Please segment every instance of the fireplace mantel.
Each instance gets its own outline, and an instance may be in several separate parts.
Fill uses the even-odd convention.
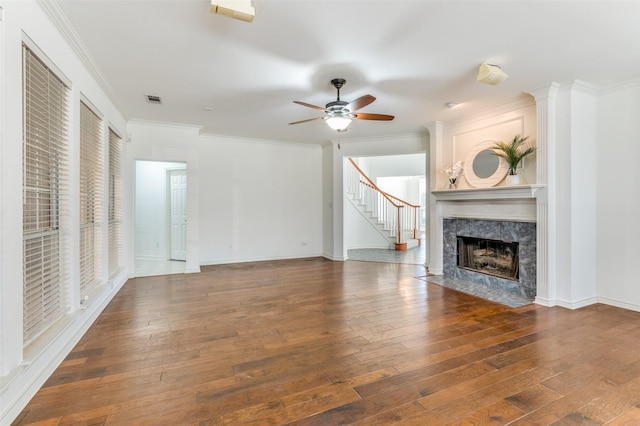
[[[433,200],[431,214],[434,219],[430,228],[431,236],[430,248],[431,252],[429,268],[429,272],[435,275],[443,275],[443,219],[469,219],[536,223],[539,229],[545,230],[547,225],[541,218],[545,218],[544,213],[546,206],[547,186],[543,184],[529,184],[513,186],[502,186],[486,188],[470,188],[430,191]],[[539,253],[546,259],[546,246],[538,244]],[[544,261],[538,261],[538,267],[546,267]]]
[[[538,197],[538,192],[546,187],[546,185],[540,184],[533,184],[531,185],[503,186],[486,188],[468,188],[460,189],[438,190],[432,192],[437,201],[475,200],[497,200],[520,199],[529,199]]]

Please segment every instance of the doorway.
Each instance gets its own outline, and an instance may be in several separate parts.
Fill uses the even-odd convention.
[[[134,241],[135,263],[135,277],[184,273],[186,256],[186,238],[187,172],[186,163],[149,161],[137,160],[135,164],[135,222]]]
[[[395,251],[387,240],[382,241],[378,233],[361,212],[357,204],[346,200],[351,196],[345,191],[343,238],[347,259],[352,260],[392,263],[402,263],[424,265],[426,261],[426,220],[425,216],[427,195],[426,158],[426,153],[364,157],[354,157],[359,167],[372,181],[381,190],[414,205],[419,205],[417,227],[417,236],[423,242],[416,247],[403,251]],[[345,161],[345,167],[352,166]]]

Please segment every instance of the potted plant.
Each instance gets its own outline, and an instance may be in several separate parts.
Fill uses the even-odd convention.
[[[497,142],[492,148],[497,156],[501,157],[508,163],[509,171],[506,181],[507,185],[518,185],[520,182],[517,173],[517,168],[522,160],[522,159],[536,151],[536,148],[526,143],[529,137],[521,137],[520,135],[516,135],[511,142]]]

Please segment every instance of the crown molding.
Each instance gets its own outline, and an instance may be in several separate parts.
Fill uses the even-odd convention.
[[[331,139],[331,144],[335,145],[340,144],[345,145],[345,144],[368,143],[390,142],[394,141],[396,142],[400,141],[415,142],[415,141],[420,142],[422,138],[428,135],[426,128],[424,132],[396,134],[379,136],[355,138]]]
[[[139,119],[132,119],[128,121],[127,125],[136,125],[158,127],[164,127],[176,129],[188,130],[200,133],[202,126],[192,125],[179,123],[165,122],[156,121]]]
[[[111,88],[102,75],[98,67],[97,67],[85,45],[60,8],[58,4],[57,0],[37,0],[37,3],[55,26],[77,56],[86,69],[116,108],[121,112],[126,121],[129,118],[128,115]]]
[[[472,123],[485,120],[521,109],[537,105],[536,104],[535,99],[529,93],[524,93],[519,96],[498,106],[491,108],[479,113],[473,114],[454,120],[444,122],[445,126],[450,130],[463,126],[467,126]]]
[[[640,87],[640,76],[635,78],[631,79],[615,84],[608,86],[601,90],[601,94],[609,94],[621,91],[638,88]]]
[[[200,136],[203,139],[208,139],[214,142],[228,142],[230,141],[242,143],[250,143],[283,146],[307,149],[322,149],[322,144],[317,144],[283,141],[274,140],[243,137],[222,135],[207,133],[201,133]]]

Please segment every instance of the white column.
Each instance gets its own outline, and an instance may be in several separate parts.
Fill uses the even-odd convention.
[[[559,86],[556,82],[528,92],[536,99],[537,135],[537,183],[546,185],[545,189],[539,192],[537,199],[537,291],[536,302],[543,305],[552,306],[556,304],[556,270],[557,230],[555,218],[556,214],[556,162],[555,158],[556,142],[556,100]]]
[[[441,212],[442,208],[440,201],[437,201],[435,195],[431,192],[437,189],[436,184],[436,177],[437,171],[443,168],[442,162],[443,150],[443,123],[439,121],[427,126],[430,134],[429,152],[429,207],[429,246],[428,248],[429,258],[427,266],[428,272],[437,275],[443,275],[443,225]]]

